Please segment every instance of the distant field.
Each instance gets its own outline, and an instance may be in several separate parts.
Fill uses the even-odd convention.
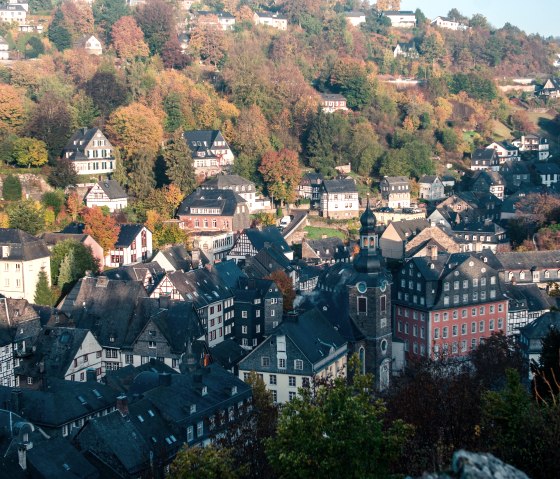
[[[511,132],[509,128],[501,122],[497,120],[494,120],[492,124],[492,128],[495,140],[507,140],[511,139]]]
[[[342,239],[346,239],[346,234],[339,230],[330,228],[322,227],[307,226],[304,229],[306,233],[306,238],[313,240],[318,239],[322,239],[323,235],[325,235],[328,237],[337,237]]]

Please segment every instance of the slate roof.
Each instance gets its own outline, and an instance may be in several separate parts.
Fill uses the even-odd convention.
[[[394,221],[390,223],[393,227],[401,239],[402,240],[410,239],[424,229],[429,227],[430,223],[425,219],[421,218],[422,219],[415,219],[398,221]]]
[[[190,131],[185,131],[183,136],[192,154],[192,158],[197,158],[199,153],[203,153],[205,157],[216,157],[210,150],[216,141],[221,141],[225,142],[225,146],[216,148],[225,149],[229,147],[225,139],[219,130],[192,130]]]
[[[488,182],[491,185],[500,185],[504,184],[504,180],[501,174],[495,171],[491,170],[484,170],[480,171],[477,171],[473,178],[473,182],[477,182],[479,180]]]
[[[409,178],[402,176],[385,176],[382,181],[386,181],[389,185],[400,185],[404,184],[409,185]]]
[[[302,177],[301,182],[300,180],[300,185],[305,184],[319,184],[323,181],[324,177],[321,173],[311,172],[306,172]]]
[[[456,233],[461,232],[477,233],[496,234],[502,234],[507,231],[502,227],[496,223],[492,222],[470,222],[468,223],[460,223],[451,225],[453,231]]]
[[[71,154],[68,159],[71,161],[82,160],[88,159],[84,152],[85,148],[97,133],[98,131],[103,134],[99,128],[79,128],[70,139],[62,151],[62,156],[66,158],[66,153],[70,152]],[[111,149],[112,147],[105,136],[104,138],[107,143],[106,148]]]
[[[556,174],[560,174],[560,166],[554,163],[537,163],[535,166],[536,171],[540,174],[552,175]]]
[[[52,232],[46,232],[42,234],[41,233],[40,238],[44,240],[47,245],[53,246],[62,241],[69,240],[73,240],[81,243],[85,242],[90,235],[85,234],[81,234]]]
[[[260,230],[256,228],[248,228],[244,230],[244,232],[252,245],[259,252],[266,244],[274,244],[277,249],[283,253],[289,253],[291,250],[278,228],[275,226],[269,226]]]
[[[560,269],[560,251],[556,250],[551,251],[539,251],[513,252],[497,253],[496,257],[504,270],[531,270],[532,268],[545,269]]]
[[[281,270],[288,273],[293,269],[290,262],[283,253],[283,252],[278,249],[275,244],[264,246],[254,257],[247,258],[244,270],[248,277],[259,278],[264,278],[274,271]]]
[[[198,310],[215,302],[224,300],[232,297],[232,294],[225,281],[223,280],[215,269],[209,269],[205,267],[189,271],[189,272],[176,271],[168,274],[169,279],[177,290],[185,300],[192,301],[196,309]]]
[[[334,193],[354,193],[358,192],[355,181],[352,179],[334,179],[332,180],[324,180],[323,183],[324,188],[329,194]]]
[[[125,248],[129,247],[137,236],[145,226],[142,224],[120,224],[120,229],[118,238],[114,248]],[[81,223],[72,222],[63,229],[60,233],[71,234],[84,234],[85,224]]]
[[[246,186],[253,187],[251,191],[255,191],[255,184],[251,181],[238,175],[228,174],[219,174],[209,179],[199,186],[203,189],[229,189],[236,186]]]
[[[17,336],[23,339],[24,336],[33,337],[40,328],[40,318],[37,310],[24,299],[0,298],[0,347],[12,344]],[[23,329],[28,332],[19,333]]]
[[[241,278],[247,278],[246,274],[242,271],[234,260],[229,260],[225,261],[222,261],[214,265],[215,270],[224,283],[231,289],[235,288],[239,286],[239,282]]]
[[[536,284],[529,284],[523,285],[515,284],[507,284],[505,288],[506,290],[506,294],[510,300],[509,303],[509,311],[522,309],[526,309],[530,312],[540,311],[550,309],[551,305],[550,297],[543,292]]]
[[[341,238],[335,237],[329,238],[309,240],[304,239],[304,243],[312,250],[314,254],[324,261],[341,260],[349,258],[350,254],[348,247]]]
[[[494,149],[487,149],[476,149],[472,154],[472,161],[478,160],[482,162],[482,165],[490,165],[494,161],[497,154]]]
[[[520,329],[520,334],[529,339],[544,339],[552,327],[560,330],[560,311],[551,311],[544,314],[527,325],[521,328]]]
[[[226,189],[207,190],[197,189],[185,198],[179,207],[177,213],[179,215],[187,215],[196,214],[191,212],[191,208],[212,208],[221,210],[218,216],[233,216],[236,211],[237,205],[241,203],[246,203],[246,200],[232,190]],[[212,214],[205,214],[206,217]]]
[[[0,247],[9,246],[9,251],[8,256],[2,258],[11,261],[29,261],[41,258],[49,257],[50,253],[44,241],[21,230],[10,228],[0,228]]]
[[[346,101],[346,99],[343,95],[339,94],[327,93],[320,93],[321,99],[324,101]]]
[[[149,273],[152,279],[152,281],[148,289],[151,289],[156,286],[165,275],[165,270],[156,262],[152,261],[147,263],[140,263],[122,266],[117,268],[107,270],[103,272],[103,275],[110,279],[117,280],[134,281],[138,281],[144,284]]]
[[[127,198],[127,194],[121,186],[116,180],[105,180],[97,183],[102,189],[109,199],[120,199]]]
[[[157,384],[159,384],[159,374],[179,374],[176,370],[167,365],[163,362],[153,358],[150,358],[149,362],[146,363],[139,366],[128,365],[118,369],[119,370],[108,370],[104,378],[104,382],[113,389],[122,393],[127,393],[133,385],[135,378],[144,372],[155,374],[158,378]]]
[[[36,425],[51,428],[57,428],[81,418],[114,406],[118,393],[104,384],[97,382],[84,382],[70,381],[54,378],[49,378],[46,390],[40,389],[36,390],[27,388],[21,389],[20,415]],[[13,387],[0,386],[0,405],[11,404]]]
[[[158,252],[162,254],[175,270],[179,270],[188,271],[191,267],[191,257],[189,253],[184,245],[173,245],[169,247],[161,250]]]
[[[231,370],[235,366],[248,354],[248,351],[240,346],[234,339],[226,339],[209,349],[213,361],[227,370]]]
[[[419,180],[419,184],[433,184],[439,177],[435,175],[423,175]]]

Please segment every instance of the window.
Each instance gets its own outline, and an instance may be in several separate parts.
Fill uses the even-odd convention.
[[[435,328],[434,331],[434,339],[439,339],[439,328]]]
[[[479,313],[480,315],[484,315],[485,313],[485,307],[483,306],[479,308]]]
[[[289,376],[289,386],[291,387],[295,387],[296,385],[296,377],[294,376]]]
[[[294,369],[297,370],[303,370],[303,360],[297,359],[294,362]]]
[[[490,305],[489,308],[489,313],[492,314],[495,312],[495,307],[494,305]]]
[[[261,366],[264,367],[269,367],[270,365],[270,357],[266,356],[262,356],[261,359]]]
[[[358,297],[357,302],[358,300],[358,313],[367,313],[367,299],[364,297]]]
[[[197,437],[201,437],[202,436],[204,432],[203,421],[199,421],[197,424]]]
[[[476,339],[474,338],[472,339],[471,340],[471,349],[475,349],[476,347]]]
[[[405,334],[408,334],[409,332],[409,326],[407,322],[405,322],[404,326],[404,330]]]
[[[277,401],[277,391],[275,390],[271,390],[272,398],[274,403],[278,402]]]
[[[271,374],[270,377],[270,381],[269,381],[271,385],[276,385],[277,383],[277,376]]]
[[[440,316],[440,314],[439,313],[435,313],[434,318],[434,322],[439,322]]]
[[[472,308],[471,310],[471,314],[472,316],[476,316],[477,312],[477,309],[476,308]]]
[[[492,331],[494,330],[495,322],[495,320],[494,319],[490,319],[489,322],[489,330]]]
[[[455,310],[453,312],[453,319],[458,319],[458,312],[459,311]]]
[[[479,332],[484,332],[485,326],[485,325],[484,321],[480,321],[479,324]]]
[[[454,325],[452,329],[452,334],[453,336],[457,336],[458,334],[458,326],[456,325]]]
[[[477,327],[476,322],[472,322],[471,325],[471,333],[476,333],[477,329]]]
[[[133,364],[133,355],[131,354],[125,354],[125,363],[128,364]]]
[[[278,358],[278,368],[281,369],[286,369],[286,359],[284,359],[280,358],[279,360]]]
[[[28,385],[32,385],[33,383],[33,378],[29,376],[27,378],[27,383]]]
[[[289,399],[290,401],[294,399],[296,397],[296,393],[294,392],[289,392]]]
[[[248,332],[248,327],[244,325],[243,327],[242,325],[242,334],[247,334]]]
[[[242,318],[245,319],[249,316],[247,316],[248,314],[248,312],[246,311],[242,311]]]
[[[448,320],[448,314],[449,313],[445,312],[443,314],[443,320],[446,321]]]
[[[417,325],[413,325],[413,336],[416,337],[418,336],[418,329]]]
[[[466,335],[467,333],[467,324],[462,324],[461,327],[461,333],[462,335]]]
[[[503,320],[504,319],[500,318],[498,320],[498,328],[499,330],[503,330]]]
[[[444,339],[448,337],[448,327],[444,327],[443,329],[443,333],[442,336]]]

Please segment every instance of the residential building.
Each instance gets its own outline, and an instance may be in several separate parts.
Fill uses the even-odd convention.
[[[536,172],[536,173],[540,179],[540,183],[544,186],[549,187],[558,183],[560,178],[560,166],[554,163],[540,163],[533,166]]]
[[[405,58],[419,58],[419,53],[416,47],[416,44],[414,40],[407,42],[399,42],[393,50],[393,54],[394,58],[401,56]]]
[[[103,51],[102,45],[98,38],[93,35],[85,35],[76,41],[75,46],[76,48],[80,48],[85,50],[85,52],[91,55],[102,55]]]
[[[539,96],[549,98],[556,98],[560,97],[560,79],[551,77],[544,84],[541,89],[537,90],[536,94]]]
[[[245,199],[233,191],[228,189],[224,190],[203,190],[199,188],[185,198],[179,207],[177,213],[178,218],[183,222],[185,229],[199,231],[214,231],[239,232],[246,228],[250,227],[250,217],[249,208]]]
[[[490,193],[497,197],[500,201],[504,199],[505,189],[505,182],[502,176],[498,172],[490,170],[478,170],[474,175],[469,189],[474,192]]]
[[[314,377],[332,378],[341,376],[345,377],[347,373],[346,366],[348,349],[347,342],[323,316],[316,308],[298,315],[297,313],[287,314],[284,319],[265,341],[258,346],[239,363],[239,379],[247,379],[251,371],[256,371],[262,378],[268,390],[272,393],[273,401],[282,404],[296,397],[299,387],[309,387]],[[321,338],[314,341],[310,338]]]
[[[505,142],[493,142],[486,147],[488,149],[492,149],[496,150],[498,157],[498,161],[501,166],[506,160],[519,160],[520,157],[519,148],[513,144],[503,141]]]
[[[235,24],[236,20],[234,16],[227,12],[221,11],[217,12],[207,11],[196,11],[196,18],[195,22],[197,26],[206,27],[217,28],[225,31],[234,29]]]
[[[128,197],[125,191],[116,180],[105,180],[97,183],[89,190],[85,197],[85,203],[88,208],[95,206],[103,207],[104,206],[108,207],[110,212],[120,211],[128,206]]]
[[[502,226],[489,220],[482,222],[478,222],[460,223],[452,225],[451,228],[454,234],[465,241],[465,243],[469,245],[468,250],[478,252],[488,249],[496,252],[499,245],[509,244],[506,231]]]
[[[523,152],[530,151],[534,151],[538,152],[538,160],[543,161],[547,160],[550,156],[548,139],[534,134],[525,134],[519,139],[512,141],[512,144],[519,148],[519,151]]]
[[[27,17],[27,11],[22,4],[7,3],[7,4],[0,5],[0,22],[11,23],[25,24]]]
[[[294,253],[289,246],[276,226],[268,226],[261,230],[257,228],[249,228],[244,230],[237,238],[233,247],[228,253],[227,258],[232,259],[239,263],[244,263],[247,257],[251,257],[256,256],[261,249],[267,244],[273,245],[279,250],[290,260],[294,260]]]
[[[273,272],[282,271],[292,280],[294,287],[296,287],[299,279],[299,271],[295,264],[287,258],[283,251],[273,243],[272,244],[266,243],[255,256],[246,257],[243,270],[246,275],[251,278],[268,278]]]
[[[101,366],[102,347],[90,331],[86,329],[62,327],[45,327],[38,334],[33,344],[29,345],[18,354],[20,364],[13,370],[16,377],[16,385],[22,388],[38,389],[45,388],[46,383],[52,378],[83,382],[87,380],[87,371],[92,370],[96,380],[100,379],[104,372]]]
[[[262,11],[260,12],[254,12],[253,16],[253,20],[256,25],[262,25],[274,28],[279,30],[286,31],[288,22],[286,18],[281,16],[277,13],[267,12]]]
[[[175,245],[159,250],[153,257],[152,261],[157,263],[162,267],[165,272],[171,272],[179,270],[188,271],[191,267],[191,256],[184,245]]]
[[[0,60],[8,60],[10,56],[9,51],[9,45],[7,41],[1,36],[0,37]]]
[[[404,342],[406,354],[408,358],[437,357],[442,353],[452,356],[466,356],[483,340],[494,332],[507,331],[508,301],[503,292],[497,271],[485,260],[472,253],[440,253],[436,250],[428,257],[415,257],[406,262],[395,278],[398,286],[395,302],[395,335]]]
[[[200,187],[203,190],[232,190],[244,199],[245,199],[249,208],[249,212],[252,213],[259,209],[257,203],[255,183],[238,175],[226,174],[219,174],[204,182]]]
[[[405,255],[406,244],[422,231],[431,225],[426,219],[414,219],[412,220],[403,220],[395,222],[390,222],[380,238],[379,244],[383,258],[390,258],[402,260]]]
[[[308,263],[317,265],[330,264],[341,261],[346,262],[350,262],[351,253],[351,249],[350,245],[345,244],[342,238],[334,237],[310,240],[304,238],[301,245],[302,248],[301,259]]]
[[[45,243],[50,251],[52,251],[53,247],[60,242],[68,240],[72,240],[81,243],[91,250],[93,257],[98,261],[101,268],[104,266],[105,257],[103,253],[103,249],[92,236],[83,233],[79,234],[52,232],[54,233],[47,232],[39,236]]]
[[[552,328],[560,330],[560,311],[551,311],[544,314],[519,330],[519,343],[524,354],[527,366],[535,362],[539,362],[542,351],[542,344],[543,340],[548,334]],[[533,378],[531,372],[529,377]]]
[[[76,382],[55,378],[49,378],[49,387],[44,389],[11,388],[0,385],[0,404],[9,404],[9,409],[42,429],[44,434],[54,437],[67,437],[76,432],[89,420],[95,417],[106,415],[115,409],[117,393],[110,387],[95,380],[90,372],[89,380],[82,382]]]
[[[137,263],[109,269],[103,272],[103,275],[110,279],[126,281],[136,281],[141,283],[149,294],[153,291],[165,275],[165,271],[158,262],[153,261],[145,263]]]
[[[456,253],[468,251],[472,249],[471,244],[453,234],[453,232],[443,226],[430,223],[429,227],[423,229],[413,237],[405,243],[404,250],[404,254],[406,258],[425,256],[431,256],[434,251],[446,251],[449,253]]]
[[[508,326],[507,335],[519,335],[520,329],[532,322],[550,310],[551,306],[550,297],[535,284],[520,285],[512,284],[506,285],[505,291],[509,301],[508,312]]]
[[[545,286],[547,283],[560,282],[560,251],[554,250],[552,251],[539,251],[511,252],[497,253],[495,258],[499,261],[502,279],[505,283],[524,284],[528,284],[533,283]]]
[[[114,172],[115,162],[113,147],[102,131],[98,128],[81,128],[76,131],[62,151],[62,157],[70,160],[78,174],[95,176],[106,175]]]
[[[471,164],[470,169],[474,171],[483,170],[491,170],[498,171],[499,167],[499,162],[497,150],[493,149],[477,149],[472,153]]]
[[[455,31],[466,30],[470,27],[464,25],[459,22],[449,18],[441,16],[437,16],[434,20],[431,21],[431,25],[441,28]]]
[[[392,177],[386,176],[380,182],[381,197],[384,203],[390,208],[406,208],[410,207],[410,186],[408,178],[401,176]]]
[[[346,12],[344,15],[347,22],[351,25],[355,27],[360,27],[358,26],[366,22],[366,16],[364,12],[360,11],[349,11],[351,12]]]
[[[225,339],[233,337],[233,330],[235,321],[234,314],[234,302],[232,292],[215,268],[208,266],[186,272],[178,271],[167,273],[165,277],[149,296],[153,298],[166,297],[172,299],[192,302],[203,327],[205,333],[207,345],[211,347]]]
[[[320,93],[321,101],[320,99],[321,110],[325,113],[333,113],[337,111],[346,111],[348,110],[346,98],[342,95],[338,94],[326,93]]]
[[[8,298],[25,299],[33,303],[40,272],[44,271],[50,284],[51,273],[50,268],[50,253],[44,241],[21,230],[8,228],[0,228],[0,293]]]
[[[507,192],[511,194],[523,186],[528,186],[531,180],[529,168],[525,162],[513,160],[506,160],[500,167],[499,173],[504,180]]]
[[[184,132],[184,138],[191,152],[196,175],[208,177],[218,174],[229,169],[233,164],[234,156],[227,142],[219,130],[193,130]]]
[[[199,250],[203,262],[213,264],[226,259],[234,244],[235,233],[231,231],[193,231],[190,234],[194,250]]]
[[[359,213],[359,204],[358,191],[354,179],[336,179],[332,180],[323,180],[320,204],[320,212],[323,217],[339,219],[357,217]]]
[[[322,183],[324,179],[322,173],[308,172],[303,175],[298,186],[298,197],[302,199],[310,199],[311,207],[315,207],[320,201],[321,197],[321,191]]]
[[[416,17],[414,12],[410,11],[383,11],[382,14],[391,20],[391,27],[398,28],[414,28],[416,25]]]
[[[438,176],[430,175],[423,175],[419,180],[419,198],[424,199],[428,201],[435,201],[440,200],[446,197],[445,191],[445,187],[441,180]]]
[[[473,192],[463,192],[450,196],[437,205],[436,209],[427,217],[429,221],[451,230],[452,225],[457,223],[482,222],[486,220],[496,221],[500,219],[501,209],[502,202],[491,193]]]

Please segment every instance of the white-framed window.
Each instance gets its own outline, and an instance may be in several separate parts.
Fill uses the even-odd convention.
[[[289,376],[289,387],[296,387],[296,376]]]
[[[292,391],[290,391],[289,394],[289,399],[290,401],[294,399],[296,397],[296,393]]]
[[[247,334],[248,330],[248,327],[244,325],[242,327],[242,334]]]
[[[303,370],[303,360],[299,359],[295,359],[297,360],[294,360],[294,369],[297,370]]]
[[[278,360],[278,368],[281,369],[286,369],[286,359],[280,358]]]
[[[204,432],[203,421],[199,421],[197,424],[197,437],[202,437],[202,436]]]
[[[155,341],[149,341],[148,343],[148,347],[152,349],[156,348],[157,346]]]
[[[261,366],[264,367],[269,367],[270,365],[270,357],[266,356],[262,356],[261,359]]]
[[[269,383],[272,385],[276,385],[277,383],[277,377],[278,376],[270,374],[272,375],[270,375],[270,379]]]
[[[242,318],[245,319],[248,317],[248,312],[246,311],[242,311]]]

